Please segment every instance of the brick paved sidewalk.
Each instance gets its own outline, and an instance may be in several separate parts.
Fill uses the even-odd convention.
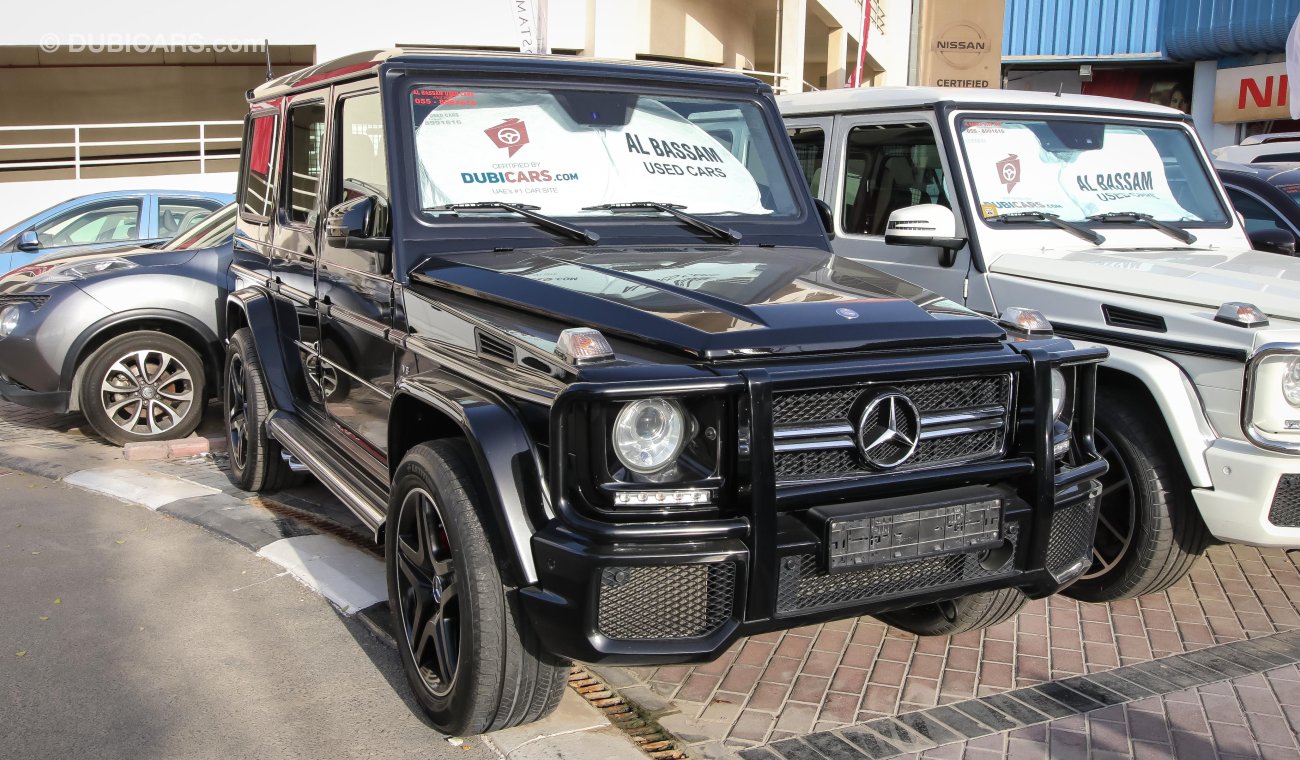
[[[757,636],[738,642],[722,657],[707,665],[599,670],[626,695],[654,712],[663,726],[681,738],[696,755],[722,757],[751,746],[1068,677],[1093,673],[1232,641],[1300,628],[1300,569],[1285,552],[1238,546],[1215,546],[1197,564],[1189,577],[1164,593],[1107,605],[1085,604],[1061,596],[1030,603],[1016,619],[983,631],[948,637],[920,638],[890,628],[869,617]]]
[[[1259,674],[1167,694],[1012,731],[946,745],[900,758],[987,760],[1004,757],[1014,760],[1116,760],[1120,758],[1196,760],[1200,758],[1255,758],[1292,760],[1300,756],[1300,668],[1289,666]]]

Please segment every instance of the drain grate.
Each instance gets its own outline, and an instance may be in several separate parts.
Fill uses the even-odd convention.
[[[596,675],[582,666],[574,664],[569,677],[569,686],[604,715],[615,726],[629,736],[643,752],[655,760],[685,760],[687,754],[678,747],[678,740],[662,728],[657,722],[638,711],[636,707],[617,694],[615,690]]]

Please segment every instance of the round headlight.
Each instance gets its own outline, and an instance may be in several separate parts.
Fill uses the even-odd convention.
[[[1284,398],[1291,406],[1300,407],[1300,358],[1293,358],[1288,361],[1281,381]]]
[[[1064,411],[1067,397],[1067,384],[1065,376],[1059,369],[1053,368],[1051,371],[1051,392],[1053,415],[1055,419],[1060,419]]]
[[[644,399],[627,403],[615,418],[612,440],[616,456],[629,470],[643,474],[654,473],[671,464],[680,454],[686,442],[686,415],[679,402],[662,399]]]
[[[0,311],[0,338],[8,337],[18,326],[21,314],[17,305],[10,305]]]

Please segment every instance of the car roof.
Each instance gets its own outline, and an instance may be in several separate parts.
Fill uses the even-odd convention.
[[[330,83],[370,75],[384,64],[447,69],[461,71],[499,72],[512,70],[536,73],[547,69],[560,73],[594,76],[636,76],[666,79],[686,79],[703,84],[771,90],[768,85],[752,77],[728,70],[666,62],[601,59],[563,55],[528,54],[497,51],[478,51],[412,46],[383,50],[362,52],[321,63],[271,80],[250,90],[247,94],[249,101],[258,101]]]
[[[868,110],[929,107],[942,102],[952,103],[959,106],[982,106],[1026,108],[1040,107],[1046,110],[1064,109],[1120,112],[1134,115],[1184,119],[1187,115],[1173,108],[1124,99],[1088,95],[1060,94],[1017,90],[912,86],[888,86],[837,89],[777,96],[777,102],[783,114],[796,115]]]
[[[172,189],[149,189],[147,190],[129,190],[105,191],[73,197],[54,205],[60,206],[70,203],[88,201],[143,197],[153,195],[162,195],[178,197],[198,197],[225,202],[227,203],[233,201],[233,194],[204,191]]]
[[[1216,160],[1213,165],[1220,174],[1234,174],[1252,176],[1264,181],[1274,184],[1295,184],[1300,181],[1300,163],[1294,162],[1277,162],[1244,164],[1220,160]]]

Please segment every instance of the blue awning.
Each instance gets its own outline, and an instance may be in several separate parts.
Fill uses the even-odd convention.
[[[1009,63],[1072,59],[1089,60],[1106,59],[1129,60],[1162,58],[1160,23],[1162,0],[1007,0],[1005,8],[1003,52],[1004,60]]]
[[[1205,60],[1254,53],[1284,53],[1286,37],[1300,10],[1300,0],[1165,0],[1165,45],[1170,57],[1177,60]]]

